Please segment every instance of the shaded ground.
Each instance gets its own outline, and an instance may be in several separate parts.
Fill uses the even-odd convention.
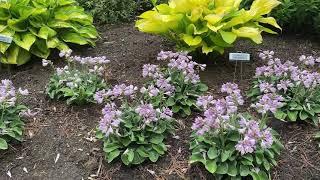
[[[13,80],[15,85],[31,90],[31,96],[24,100],[30,107],[42,109],[41,113],[34,120],[27,122],[24,142],[13,146],[7,151],[0,152],[0,179],[10,179],[6,173],[10,171],[13,179],[55,179],[59,180],[88,179],[128,179],[213,179],[201,166],[188,166],[188,145],[190,130],[193,118],[179,119],[180,125],[177,130],[175,138],[169,139],[169,153],[154,164],[148,163],[135,167],[126,167],[118,162],[109,165],[104,161],[100,143],[95,141],[93,131],[99,119],[101,106],[93,105],[80,107],[68,106],[61,102],[54,102],[47,99],[44,93],[45,85],[50,74],[46,68],[41,67],[41,60],[36,60],[26,65],[10,71],[1,68],[0,79],[9,78]],[[169,44],[158,37],[146,35],[138,32],[130,24],[105,28],[100,28],[102,38],[97,44],[97,48],[78,48],[77,53],[86,56],[106,55],[112,62],[108,79],[113,83],[124,82],[139,85],[143,82],[141,75],[141,66],[146,63],[158,63],[155,59],[157,53],[163,49],[171,49]],[[279,165],[273,172],[273,179],[320,179],[320,152],[312,138],[315,129],[308,125],[300,124],[286,124],[277,122],[272,125],[281,135],[285,148],[279,161]],[[253,60],[257,59],[256,53],[260,50],[275,50],[278,58],[289,60],[296,60],[298,56],[304,53],[308,55],[315,54],[320,55],[320,46],[301,37],[289,36],[282,37],[268,36],[262,45],[257,46],[248,42],[238,42],[237,48],[229,51],[241,51],[253,54]],[[227,62],[227,54],[223,57],[207,60],[211,62],[207,70],[200,75],[203,81],[209,85],[211,94],[217,97],[221,96],[217,91],[224,82],[233,81],[238,82],[242,90],[247,90],[256,66],[261,63],[255,61],[243,65],[243,72],[240,74],[240,64],[237,65],[237,71],[234,75],[235,64]],[[57,59],[56,64],[62,66],[63,62]],[[22,169],[27,168],[28,174]],[[55,164],[58,155],[60,157]]]

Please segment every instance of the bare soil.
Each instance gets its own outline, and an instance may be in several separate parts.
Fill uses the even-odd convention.
[[[10,171],[13,179],[78,180],[91,178],[99,179],[214,179],[211,175],[206,172],[203,167],[198,165],[190,166],[188,162],[188,144],[193,117],[178,120],[180,124],[176,132],[176,137],[168,139],[169,152],[156,163],[145,163],[139,166],[127,167],[118,162],[107,164],[102,153],[102,144],[94,140],[94,129],[99,120],[100,112],[102,107],[97,105],[75,106],[68,106],[63,102],[50,101],[44,93],[45,87],[51,72],[47,68],[41,67],[41,59],[35,59],[26,65],[19,67],[11,67],[10,70],[0,69],[0,79],[12,79],[17,87],[28,88],[31,93],[29,97],[23,100],[30,108],[41,108],[41,113],[32,120],[26,122],[26,128],[23,142],[10,146],[9,150],[0,152],[0,180],[10,179],[6,172]],[[133,24],[125,24],[116,26],[100,27],[101,37],[96,48],[83,48],[75,47],[76,54],[87,56],[106,55],[111,61],[110,70],[108,79],[111,84],[122,83],[132,83],[138,85],[143,83],[141,76],[141,66],[146,63],[159,63],[155,59],[157,53],[161,50],[168,50],[173,49],[173,45],[159,37],[143,34],[134,29]],[[296,61],[301,54],[314,55],[320,55],[320,45],[316,41],[309,38],[291,35],[265,36],[263,45],[258,45],[245,41],[238,42],[230,52],[235,52],[239,51],[251,53],[253,61],[242,65],[233,63],[227,61],[227,54],[207,59],[208,69],[201,74],[201,78],[210,87],[210,93],[217,97],[221,96],[218,92],[219,87],[225,82],[234,81],[238,83],[243,91],[247,90],[256,67],[262,63],[257,60],[257,53],[261,50],[274,50],[280,59]],[[282,123],[275,121],[272,125],[280,134],[285,148],[279,160],[279,166],[272,171],[272,179],[286,180],[293,179],[320,179],[320,149],[312,137],[318,129],[306,124],[296,124]],[[56,65],[63,66],[65,62],[53,55]]]

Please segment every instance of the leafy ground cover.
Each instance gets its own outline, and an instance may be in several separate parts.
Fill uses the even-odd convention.
[[[178,118],[179,125],[175,137],[168,140],[168,153],[156,163],[147,162],[140,166],[132,167],[127,167],[118,160],[111,164],[106,163],[102,149],[102,144],[95,140],[93,131],[100,118],[102,106],[98,105],[82,106],[68,106],[63,102],[51,101],[46,97],[45,88],[49,78],[48,68],[42,67],[41,61],[32,61],[26,65],[9,71],[2,67],[0,74],[0,79],[11,78],[16,86],[29,89],[30,93],[28,100],[22,99],[23,104],[27,104],[30,109],[42,109],[38,116],[26,122],[25,141],[20,144],[10,146],[10,150],[0,152],[0,179],[9,179],[9,175],[14,179],[86,179],[90,177],[94,179],[214,179],[201,165],[188,165],[188,159],[190,155],[189,146],[192,122],[197,115],[187,118]],[[145,82],[141,77],[142,67],[145,63],[159,64],[155,57],[160,50],[171,50],[173,45],[155,36],[145,35],[134,30],[132,23],[105,28],[100,26],[101,38],[96,49],[87,48],[76,49],[75,54],[83,56],[106,56],[111,60],[107,78],[112,85],[123,83],[141,85]],[[291,36],[277,36],[272,37],[266,36],[263,45],[254,45],[248,42],[237,42],[236,48],[229,51],[240,51],[252,53],[254,61],[243,65],[243,71],[241,75],[239,63],[234,77],[235,64],[227,62],[227,54],[215,61],[210,62],[206,71],[200,73],[201,78],[209,87],[209,94],[218,99],[224,96],[218,91],[223,83],[235,80],[242,91],[248,90],[257,66],[261,66],[263,62],[259,62],[257,53],[261,50],[274,50],[279,58],[286,60],[290,60],[300,63],[298,57],[302,54],[319,56],[320,50],[320,45],[309,40],[305,37]],[[282,142],[285,148],[281,154],[277,168],[272,171],[272,179],[318,179],[320,175],[320,153],[317,142],[313,140],[313,135],[317,130],[312,125],[300,124],[286,124],[278,121],[274,121],[269,125],[280,134]],[[64,67],[65,61],[55,61],[55,66]]]

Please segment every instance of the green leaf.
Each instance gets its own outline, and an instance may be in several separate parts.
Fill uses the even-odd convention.
[[[106,153],[106,156],[109,164],[111,162],[120,155],[120,151],[117,149],[109,153]]]
[[[44,26],[40,28],[38,35],[40,38],[47,40],[49,38],[50,38],[54,37],[57,33],[56,31],[47,26]]]
[[[183,111],[187,116],[191,115],[191,110],[189,106],[185,106],[183,107]]]
[[[211,173],[212,173],[212,174],[216,172],[217,168],[216,160],[206,160],[205,164],[205,168]]]
[[[67,33],[63,33],[61,36],[61,37],[65,42],[76,43],[74,44],[84,45],[88,44],[88,40],[80,35],[76,33],[72,32],[65,32]]]
[[[150,161],[155,162],[157,161],[160,155],[155,151],[153,150],[152,149],[149,153],[149,157]]]
[[[32,35],[34,34],[28,33],[24,33],[20,34],[15,34],[13,40],[15,43],[17,45],[28,51],[29,51],[31,47],[34,43],[36,40],[36,36]]]
[[[201,163],[205,164],[205,160],[202,155],[203,154],[197,153],[193,153],[190,158],[189,163],[192,164],[198,162],[203,162]]]
[[[136,151],[137,151],[137,154],[138,152],[140,156],[144,157],[148,157],[149,156],[147,151],[144,146],[140,146]]]
[[[307,113],[304,111],[300,111],[299,116],[299,117],[301,120],[305,120],[309,117]]]
[[[244,177],[248,176],[250,174],[250,170],[248,166],[244,165],[240,165],[240,175]]]
[[[172,108],[173,113],[178,113],[180,110],[181,109],[180,106],[174,105]]]
[[[150,141],[151,143],[156,144],[162,143],[164,139],[164,136],[161,134],[155,134],[151,137]]]
[[[228,163],[226,162],[225,162],[218,164],[218,165],[217,169],[215,173],[218,174],[223,174],[221,175],[226,174],[227,174],[228,170]]]
[[[1,150],[5,150],[8,149],[8,145],[6,141],[7,140],[5,140],[2,138],[0,138],[0,148]]]
[[[230,176],[235,177],[238,173],[237,167],[236,166],[236,162],[235,161],[230,165],[229,163],[228,172],[227,174]]]
[[[208,90],[208,86],[205,84],[201,83],[200,85],[199,83],[199,90],[203,92],[206,92]]]
[[[296,121],[298,117],[298,111],[287,111],[288,117],[290,120],[291,121]]]
[[[216,148],[214,147],[210,147],[210,148],[207,153],[207,154],[209,158],[210,159],[214,159],[218,157],[218,152]]]
[[[223,40],[229,44],[235,43],[233,42],[237,39],[237,35],[235,33],[231,32],[227,32],[220,30],[219,29],[219,34],[220,32],[222,39],[223,37]]]
[[[280,120],[285,120],[285,119],[287,116],[287,114],[280,110],[277,110],[274,114],[275,117]]]
[[[174,98],[170,97],[169,97],[166,103],[167,106],[174,106],[175,105],[175,101]]]
[[[231,151],[227,150],[225,151],[223,151],[221,155],[221,162],[225,162],[231,155]]]

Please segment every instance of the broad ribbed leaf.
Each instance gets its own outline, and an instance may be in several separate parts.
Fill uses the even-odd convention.
[[[88,44],[88,41],[86,40],[87,39],[78,34],[73,32],[65,32],[67,33],[63,33],[61,36],[64,41],[67,42],[83,45]]]
[[[36,40],[36,36],[35,36],[31,33],[26,33],[20,34],[16,33],[14,36],[13,40],[15,43],[17,45],[23,48],[28,51],[29,51],[31,47],[34,43]]]
[[[38,35],[39,37],[47,40],[48,38],[52,38],[53,37],[57,34],[56,31],[47,26],[43,26],[39,31]]]
[[[22,48],[16,45],[11,45],[9,49],[7,50],[6,54],[6,58],[7,64],[15,64],[20,65],[24,64],[29,61],[30,57],[30,53]]]

